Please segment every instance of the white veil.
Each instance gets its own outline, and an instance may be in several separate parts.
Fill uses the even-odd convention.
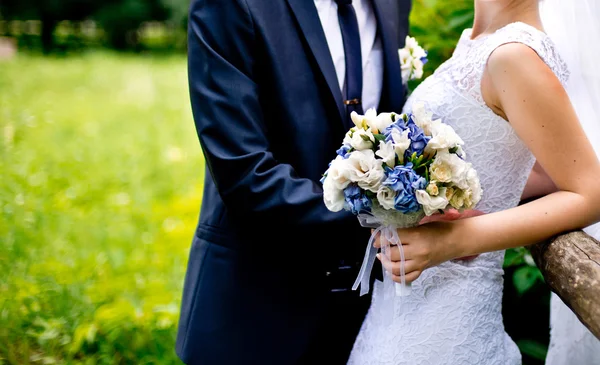
[[[542,20],[545,30],[556,45],[560,54],[567,64],[571,73],[566,89],[583,127],[598,156],[600,156],[600,69],[597,63],[600,58],[600,0],[542,0],[541,5]],[[600,364],[600,341],[581,324],[573,312],[556,295],[552,293],[551,308],[551,334],[550,345],[545,365],[561,365],[572,364],[585,365]],[[587,233],[600,240],[600,223],[584,229]]]
[[[556,45],[560,54],[567,64],[571,73],[566,89],[574,106],[583,127],[598,156],[600,156],[600,67],[598,63],[600,59],[600,0],[541,0],[541,12],[543,24],[546,32]],[[587,229],[591,235],[598,239],[600,238],[600,223]]]

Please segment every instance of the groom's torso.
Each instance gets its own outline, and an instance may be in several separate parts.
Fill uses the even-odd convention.
[[[299,356],[317,327],[328,278],[326,268],[320,263],[336,257],[323,258],[325,252],[343,252],[351,241],[362,251],[369,232],[355,224],[344,229],[323,227],[299,231],[288,231],[264,221],[255,221],[252,216],[239,217],[224,204],[207,168],[200,219],[190,254],[179,324],[178,353],[184,359],[203,359],[208,363],[233,363],[210,356],[218,354],[235,360],[235,352],[243,353],[246,359],[239,358],[241,364],[287,364]],[[340,53],[331,52],[314,0],[240,0],[251,20],[255,47],[250,54],[238,55],[250,60],[270,151],[277,162],[290,165],[298,176],[318,182],[340,144],[347,129],[340,81],[333,59]],[[400,78],[400,69],[397,53],[406,33],[410,0],[370,0],[376,23],[376,41],[381,43],[381,65],[383,70],[379,80],[370,84],[371,90],[380,88],[379,110],[400,111],[405,95]],[[252,143],[253,136],[241,133],[239,137],[240,143]],[[314,249],[295,250],[296,245],[310,246]],[[311,257],[301,257],[300,252],[311,252]],[[231,345],[239,346],[228,353],[227,348]],[[339,250],[332,249],[328,246],[335,245]]]
[[[252,19],[256,47],[251,55],[240,55],[240,57],[251,57],[254,65],[254,73],[271,153],[278,162],[291,165],[298,176],[318,182],[327,168],[348,129],[342,95],[344,70],[339,67],[340,59],[344,56],[339,44],[328,45],[328,39],[335,39],[340,36],[339,25],[334,22],[336,13],[323,20],[316,8],[334,0],[246,0],[248,11]],[[372,17],[361,24],[372,27],[372,39],[361,36],[361,41],[366,39],[372,42],[366,62],[363,92],[366,107],[375,107],[382,111],[400,111],[405,98],[405,93],[400,77],[397,50],[403,44],[410,0],[355,0],[354,3],[370,4],[369,8],[356,6],[359,26],[362,18]],[[226,208],[220,198],[207,170],[200,223],[217,228],[230,233],[240,229],[241,225],[254,223],[251,217],[244,217],[243,221],[237,220]],[[245,238],[250,238],[254,232],[244,232]],[[244,135],[239,135],[240,143],[246,143]],[[370,12],[362,15],[357,11]]]

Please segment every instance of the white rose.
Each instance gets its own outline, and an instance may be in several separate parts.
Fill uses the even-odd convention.
[[[422,205],[424,211],[427,216],[430,216],[440,210],[444,210],[448,205],[448,201],[445,196],[445,188],[441,188],[439,195],[434,197],[430,195],[424,190],[416,190],[416,196],[418,203]]]
[[[373,108],[369,108],[363,116],[355,112],[351,112],[351,119],[358,129],[366,129],[373,126],[374,122],[377,118],[377,111]]]
[[[412,57],[419,60],[423,60],[422,59],[427,57],[427,53],[426,52],[422,47],[417,44],[412,50]]]
[[[331,180],[331,181],[337,189],[344,190],[350,183],[350,176],[352,167],[350,165],[342,156],[337,156],[335,160],[333,160],[327,172],[327,179]]]
[[[397,193],[389,187],[385,186],[381,186],[377,192],[377,199],[379,203],[384,209],[389,210],[394,210],[395,200]]]
[[[332,180],[328,175],[325,179],[323,186],[323,192],[324,202],[328,210],[333,212],[337,212],[341,211],[344,207],[345,201],[343,190],[337,188]]]
[[[411,142],[408,136],[410,130],[399,131],[401,130],[397,128],[393,128],[391,132],[391,136],[395,152],[399,159],[401,163],[404,163],[404,154],[406,150],[410,147]]]
[[[401,48],[403,49],[399,49],[398,54],[399,52],[399,57],[401,65],[401,66],[408,65],[410,66],[412,62],[412,58],[410,50],[406,48]]]
[[[380,160],[376,159],[373,150],[362,150],[360,151],[355,151],[350,154],[347,160],[351,168],[349,175],[352,182],[356,182],[360,188],[377,193],[380,185],[384,178],[384,171]]]
[[[427,111],[423,103],[416,103],[413,107],[412,114],[416,125],[423,130],[425,135],[431,136],[431,125],[434,123],[442,123],[439,120],[435,121],[432,120],[433,114]]]
[[[406,83],[409,79],[411,75],[412,71],[412,68],[413,58],[409,49],[404,48],[399,50],[399,56],[403,82]]]
[[[405,49],[407,49],[411,51],[417,47],[419,47],[417,40],[414,37],[406,36],[405,41]]]
[[[385,164],[391,168],[395,167],[395,163],[396,155],[394,145],[391,141],[388,142],[380,141],[378,150],[375,154],[382,159]]]
[[[343,144],[349,146],[351,145],[352,141],[352,136],[355,132],[358,129],[354,127],[347,132],[343,140]]]
[[[452,197],[449,202],[452,207],[458,210],[460,210],[464,208],[465,204],[465,192],[457,189],[452,196]]]
[[[450,182],[460,189],[468,189],[468,175],[472,165],[463,160],[458,156],[445,151],[438,151],[434,160],[430,167],[431,178],[437,181],[446,183]]]
[[[482,197],[483,193],[478,175],[475,169],[470,168],[467,174],[467,179],[468,189],[470,192],[469,196],[470,200],[469,208],[473,207],[479,203]]]
[[[450,183],[452,180],[452,170],[450,165],[438,155],[434,160],[430,167],[430,175],[431,179],[444,183]]]
[[[367,150],[372,149],[375,141],[373,134],[370,129],[365,130],[358,127],[352,134],[350,145],[353,148],[358,151]]]
[[[370,129],[372,133],[377,134],[382,134],[385,130],[393,121],[391,117],[393,113],[384,113],[377,115],[375,108],[369,108],[365,114],[366,115],[361,115],[355,112],[351,112],[351,119],[358,129]]]
[[[455,189],[451,187],[447,187],[449,188],[446,188],[446,193],[445,191],[446,198],[449,202],[453,196],[455,192]]]
[[[395,113],[381,113],[373,121],[372,120],[373,124],[371,127],[372,130],[377,130],[379,134],[383,134],[385,132],[386,128],[390,126],[394,121],[392,118],[392,116],[396,115],[396,119],[398,115]]]
[[[413,80],[417,79],[421,79],[423,76],[423,69],[424,65],[422,61],[421,60],[417,58],[413,58],[412,63],[412,68],[414,72],[412,76]]]
[[[434,181],[431,181],[427,187],[426,188],[426,192],[432,196],[438,196],[440,192],[440,189]]]
[[[412,71],[412,67],[409,63],[408,65],[402,65],[401,69],[401,73],[402,79],[404,82],[405,83],[410,79]]]
[[[462,139],[458,135],[451,126],[445,124],[440,121],[435,121],[430,124],[430,129],[432,138],[428,143],[425,149],[426,153],[432,154],[436,151],[444,150],[448,150],[453,148],[462,146],[464,143]]]

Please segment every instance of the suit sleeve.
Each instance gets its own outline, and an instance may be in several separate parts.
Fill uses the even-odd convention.
[[[314,227],[324,224],[356,222],[355,218],[347,212],[333,213],[327,210],[323,202],[321,184],[298,176],[291,165],[278,162],[271,153],[265,124],[259,100],[259,87],[253,78],[253,70],[256,62],[255,53],[260,47],[255,41],[252,16],[244,0],[193,0],[190,8],[188,50],[188,72],[192,109],[196,127],[207,165],[221,197],[230,213],[273,223],[304,227]]]

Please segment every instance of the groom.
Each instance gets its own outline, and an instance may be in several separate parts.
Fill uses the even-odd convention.
[[[374,107],[381,111],[401,111],[405,98],[398,55],[407,31],[411,0],[192,0],[189,22],[189,83],[194,119],[207,166],[201,213],[190,254],[182,302],[176,351],[185,364],[230,365],[345,364],[369,304],[369,296],[361,297],[350,289],[358,271],[370,231],[359,226],[356,218],[347,213],[331,213],[324,207],[320,179],[352,123],[348,113]]]

